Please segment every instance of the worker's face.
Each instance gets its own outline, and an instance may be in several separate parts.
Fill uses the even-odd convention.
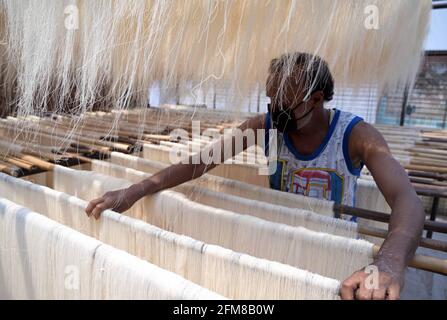
[[[267,96],[271,98],[271,102],[269,109],[275,127],[280,131],[293,131],[298,130],[304,127],[309,123],[312,116],[315,105],[315,99],[312,99],[312,95],[304,88],[303,81],[301,81],[299,71],[288,76],[286,76],[275,74],[270,74],[267,80],[266,89]]]

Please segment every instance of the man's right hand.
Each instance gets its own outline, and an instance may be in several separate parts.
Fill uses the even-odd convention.
[[[110,209],[116,212],[122,213],[132,207],[132,206],[138,199],[130,189],[126,188],[127,189],[122,189],[105,193],[102,197],[90,201],[85,211],[88,217],[94,217],[95,219],[99,219],[101,213],[105,210]]]

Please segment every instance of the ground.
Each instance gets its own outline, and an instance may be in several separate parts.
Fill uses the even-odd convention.
[[[404,299],[408,299],[417,300],[422,299],[426,300],[430,299],[443,300],[447,300],[447,276],[431,273],[420,270],[409,268],[406,275],[406,283],[401,298]],[[419,254],[435,256],[447,261],[447,253],[443,253],[429,249],[419,248],[417,252]],[[447,241],[447,234],[434,233],[433,238],[438,240]],[[440,220],[438,221],[447,222],[447,220]]]

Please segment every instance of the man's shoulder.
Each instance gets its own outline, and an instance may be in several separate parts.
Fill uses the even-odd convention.
[[[341,118],[345,119],[349,121],[355,119],[361,119],[359,120],[364,121],[362,117],[353,113],[348,111],[344,111],[339,109],[334,108],[335,112],[338,112]]]
[[[373,125],[368,123],[364,121],[360,121],[352,130],[351,138],[355,141],[367,142],[367,141],[371,142],[384,141],[384,139],[382,135]]]

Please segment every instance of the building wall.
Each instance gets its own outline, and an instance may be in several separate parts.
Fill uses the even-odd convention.
[[[414,87],[408,93],[408,100],[405,111],[405,126],[414,126],[443,129],[447,128],[447,52],[433,52],[427,55],[421,67],[421,71],[415,83]],[[395,125],[399,125],[400,122],[405,90],[402,88],[384,95],[380,100],[377,115],[377,123]]]

